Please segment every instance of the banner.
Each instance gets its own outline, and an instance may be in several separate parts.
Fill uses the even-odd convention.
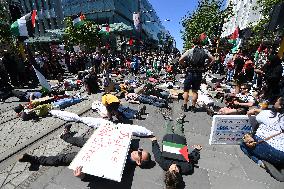
[[[132,133],[122,128],[116,126],[112,123],[107,123],[99,127],[88,140],[80,151],[70,164],[69,168],[75,170],[77,167],[82,166],[82,172],[92,175],[120,182],[121,180],[127,157],[127,156],[131,141]]]
[[[210,145],[219,144],[235,145],[239,145],[242,141],[242,138],[244,134],[249,133],[252,131],[253,126],[256,122],[255,117],[251,116],[250,117],[246,115],[217,115],[213,117],[213,118],[210,137],[209,142]]]
[[[141,29],[140,26],[140,14],[139,13],[135,13],[134,12],[133,17],[134,26],[136,30],[140,30]]]

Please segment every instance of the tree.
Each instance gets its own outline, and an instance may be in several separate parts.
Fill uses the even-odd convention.
[[[223,8],[224,0],[199,0],[197,8],[192,13],[188,13],[182,20],[182,26],[184,27],[184,31],[182,31],[182,37],[184,41],[184,48],[187,49],[191,47],[193,39],[197,37],[201,34],[205,32],[208,37],[211,38],[218,38],[220,34],[222,26],[224,22],[224,19],[229,17],[230,16],[231,16],[232,11],[232,7],[231,5],[227,6],[229,7]]]
[[[258,46],[260,42],[264,40],[267,41],[273,41],[276,39],[277,35],[282,34],[283,36],[284,30],[284,29],[278,30],[277,33],[273,31],[269,31],[267,28],[268,25],[271,19],[270,13],[274,6],[275,5],[278,3],[283,2],[283,0],[257,0],[257,5],[254,7],[252,8],[256,9],[260,9],[260,12],[262,15],[261,19],[260,19],[256,25],[252,26],[251,26],[253,34],[253,38],[252,38],[247,42],[252,46]]]
[[[97,47],[100,46],[100,38],[98,26],[92,21],[86,20],[82,21],[85,23],[77,27],[73,26],[73,21],[71,17],[66,17],[65,20],[66,26],[65,30],[64,41],[67,46],[79,45],[83,45],[87,48],[85,49],[93,50]]]
[[[4,3],[1,2],[0,5],[0,43],[4,43],[11,42],[12,38],[10,30],[9,18],[8,17],[9,14],[7,8],[6,8]]]

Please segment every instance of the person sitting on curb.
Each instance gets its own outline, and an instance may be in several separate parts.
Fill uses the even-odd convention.
[[[75,157],[77,154],[77,152],[73,152],[71,153],[61,154],[54,156],[33,156],[26,153],[20,156],[18,159],[19,162],[28,162],[31,164],[30,169],[30,171],[34,171],[39,169],[39,165],[48,166],[69,166],[69,165]],[[127,163],[138,166],[142,168],[146,167],[151,161],[151,157],[150,153],[140,148],[139,147],[139,151],[131,146],[129,152],[127,156]],[[70,144],[81,148],[87,142],[88,138],[77,137],[73,137],[73,135],[70,131],[72,125],[71,124],[67,124],[64,129],[63,133],[60,136],[61,139]],[[81,178],[81,179],[85,179],[85,176],[89,176],[85,174],[81,173],[82,167],[77,167],[77,168],[74,172],[74,176],[77,176]]]
[[[106,107],[107,111],[107,115],[110,121],[112,121],[112,116],[114,116],[115,115],[118,120],[122,120],[122,116],[120,112],[119,113],[118,109],[120,105],[120,100],[115,96],[111,94],[105,93],[102,97],[102,104]]]
[[[167,188],[175,189],[182,186],[182,174],[189,174],[193,173],[193,164],[197,163],[200,157],[200,150],[203,148],[199,145],[194,145],[192,151],[188,155],[188,151],[186,139],[184,135],[183,125],[184,121],[185,115],[182,116],[176,120],[176,126],[171,125],[172,119],[169,117],[164,115],[166,122],[165,126],[166,128],[166,134],[163,138],[163,148],[161,152],[158,142],[155,136],[151,137],[150,139],[152,142],[152,151],[154,155],[155,160],[159,165],[162,169],[166,171],[164,181]]]

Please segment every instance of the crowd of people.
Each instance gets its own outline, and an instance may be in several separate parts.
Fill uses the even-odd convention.
[[[248,49],[240,48],[238,52],[232,53],[227,50],[219,54],[212,48],[204,45],[200,39],[196,38],[192,49],[187,50],[182,56],[179,52],[166,53],[161,51],[149,51],[141,52],[135,51],[124,53],[114,53],[97,51],[93,52],[67,52],[63,54],[56,53],[50,56],[45,53],[36,52],[33,65],[44,75],[49,79],[57,79],[62,85],[57,85],[52,92],[46,93],[42,92],[20,93],[15,90],[10,89],[11,93],[8,97],[2,98],[3,102],[10,96],[17,96],[20,100],[29,102],[29,104],[18,106],[15,110],[18,115],[25,115],[24,120],[28,120],[26,115],[33,111],[31,118],[44,116],[41,114],[35,114],[43,109],[46,116],[55,106],[61,109],[79,102],[84,99],[81,95],[71,96],[65,93],[66,90],[81,87],[83,83],[88,94],[102,93],[101,103],[96,103],[96,108],[103,116],[104,107],[106,112],[104,117],[113,122],[114,115],[119,123],[126,119],[139,118],[145,113],[145,107],[136,111],[135,116],[129,116],[129,108],[122,107],[120,102],[123,97],[128,103],[147,104],[171,111],[170,103],[176,100],[183,100],[181,117],[173,124],[173,118],[164,113],[166,135],[163,138],[163,148],[160,147],[155,136],[149,136],[152,142],[152,150],[155,160],[166,173],[164,181],[167,188],[177,188],[182,182],[181,175],[191,173],[200,156],[201,145],[195,145],[189,153],[187,158],[168,150],[166,144],[175,144],[179,146],[186,146],[187,144],[183,129],[185,113],[189,111],[195,113],[201,109],[205,109],[210,116],[217,115],[255,115],[258,125],[254,128],[254,132],[244,137],[244,141],[241,145],[241,150],[260,166],[264,168],[277,180],[283,181],[284,147],[284,93],[283,62],[273,49],[268,46],[261,45],[256,54]],[[29,162],[33,165],[44,165],[48,166],[69,165],[77,153],[67,154],[49,157],[38,157],[25,154],[18,160],[21,162]],[[139,149],[130,149],[127,160],[135,165],[143,166],[151,161],[150,153]],[[16,86],[13,72],[9,72],[9,68],[5,62],[10,60],[6,54],[2,59],[1,70],[1,84],[10,84]],[[75,138],[70,135],[70,125],[68,125],[60,137],[65,141],[79,147],[83,146],[87,139]],[[74,172],[74,176],[85,177],[86,175],[82,173],[82,167],[78,167]],[[75,75],[76,79],[64,79],[63,74],[67,71]],[[214,103],[217,98],[224,103],[224,107],[219,107]],[[193,96],[189,105],[189,96]],[[4,77],[3,72],[8,72]],[[219,77],[213,76],[219,73]],[[47,104],[51,106],[43,106]]]

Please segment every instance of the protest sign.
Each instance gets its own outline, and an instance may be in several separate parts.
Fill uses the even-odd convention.
[[[213,118],[210,137],[209,142],[210,145],[215,144],[237,145],[241,143],[243,135],[252,131],[253,126],[255,119],[255,117],[250,117],[246,115],[217,115],[213,117]]]
[[[68,168],[75,170],[79,166],[83,166],[82,171],[84,173],[120,182],[121,180],[129,148],[131,141],[132,133],[128,131],[118,127],[112,123],[106,123],[100,126],[89,139],[74,159]]]

